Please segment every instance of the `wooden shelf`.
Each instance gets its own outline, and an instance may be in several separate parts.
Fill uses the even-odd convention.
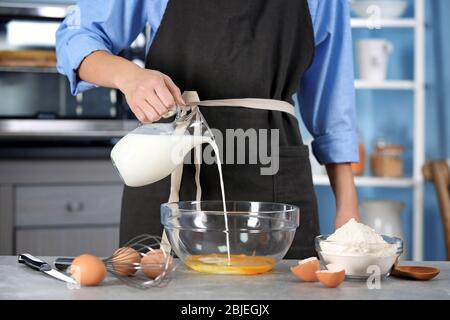
[[[413,90],[415,89],[415,85],[414,81],[406,80],[388,80],[380,82],[369,81],[361,80],[356,80],[355,83],[355,88],[357,89],[380,90]]]
[[[355,179],[355,183],[357,187],[372,187],[393,188],[411,188],[414,184],[412,178],[385,178],[365,176],[356,176]],[[316,186],[326,186],[331,185],[329,181],[328,176],[324,175],[313,176],[313,181]]]
[[[414,80],[391,80],[376,82],[357,80],[354,87],[359,90],[402,90],[411,92],[414,100],[413,107],[413,142],[414,146],[413,150],[412,177],[397,179],[387,179],[371,177],[359,177],[355,178],[357,187],[405,188],[410,188],[413,194],[412,203],[412,259],[418,261],[423,260],[424,238],[424,189],[422,181],[422,166],[425,161],[425,138],[426,90],[425,86],[426,70],[425,60],[426,52],[426,0],[412,0],[414,7],[414,16],[410,18],[382,19],[377,21],[372,18],[351,18],[351,25],[354,31],[360,30],[385,29],[389,31],[397,30],[413,34],[412,45],[413,45],[414,75]],[[318,176],[314,180],[317,185],[329,185],[328,177]]]
[[[413,18],[404,18],[400,19],[381,19],[378,24],[378,21],[375,29],[382,28],[415,28],[417,24],[416,20]],[[374,23],[373,19],[357,18],[351,19],[351,24],[352,28],[364,28],[373,29]]]

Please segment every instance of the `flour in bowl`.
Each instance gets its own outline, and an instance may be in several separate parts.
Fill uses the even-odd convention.
[[[323,252],[342,255],[369,255],[381,257],[395,255],[397,250],[397,246],[386,242],[376,231],[368,226],[358,222],[354,219],[350,219],[347,223],[337,230],[324,241],[320,245]]]

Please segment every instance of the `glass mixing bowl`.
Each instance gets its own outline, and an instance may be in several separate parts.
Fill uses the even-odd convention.
[[[299,208],[292,205],[272,203],[236,201],[226,201],[228,227],[227,232],[222,201],[201,201],[199,202],[187,202],[167,203],[161,205],[161,220],[173,249],[177,256],[191,269],[202,272],[221,274],[258,274],[270,271],[285,255],[292,243],[296,229],[299,225]]]
[[[344,267],[346,276],[348,279],[364,280],[373,275],[378,275],[383,278],[388,277],[396,261],[403,252],[403,242],[400,238],[383,235],[382,236],[386,243],[361,244],[336,242],[328,240],[329,235],[322,235],[315,238],[315,247],[320,259],[324,265],[331,264],[338,264]]]

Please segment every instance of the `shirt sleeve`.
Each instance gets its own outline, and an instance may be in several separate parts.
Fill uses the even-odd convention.
[[[310,9],[313,22],[315,41],[315,56],[312,64],[302,78],[297,96],[303,121],[314,138],[312,145],[314,155],[321,164],[358,162],[358,139],[356,119],[353,58],[350,16],[347,0],[309,0]]]
[[[163,1],[155,0],[146,1],[142,0],[95,0],[81,0],[72,9],[60,26],[56,34],[57,70],[69,78],[72,95],[95,87],[95,85],[82,81],[77,76],[77,71],[84,58],[93,52],[101,50],[116,54],[130,45],[143,30],[146,23],[159,25],[160,20],[164,11]]]

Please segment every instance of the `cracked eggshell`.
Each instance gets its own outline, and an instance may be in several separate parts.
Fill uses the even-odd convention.
[[[330,288],[335,288],[339,286],[345,279],[345,271],[344,267],[338,264],[329,264],[327,265],[326,266],[326,270],[322,270],[316,271],[316,275],[319,280],[325,287]]]
[[[316,271],[320,271],[320,264],[319,260],[315,257],[312,257],[307,259],[299,261],[298,265],[291,268],[292,273],[298,278],[306,282],[314,282],[318,280],[316,273]]]

